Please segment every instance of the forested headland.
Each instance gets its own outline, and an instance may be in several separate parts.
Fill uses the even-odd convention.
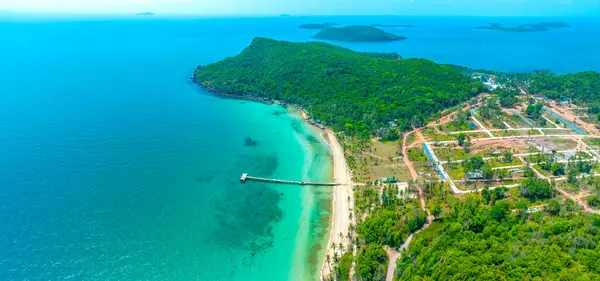
[[[422,126],[437,112],[460,103],[485,90],[485,86],[480,82],[474,81],[454,68],[423,59],[402,59],[396,54],[363,53],[321,42],[293,43],[256,37],[250,45],[238,55],[213,64],[198,67],[195,73],[195,81],[210,91],[233,96],[269,99],[297,105],[307,110],[316,121],[346,134],[369,137],[378,129],[405,130]]]

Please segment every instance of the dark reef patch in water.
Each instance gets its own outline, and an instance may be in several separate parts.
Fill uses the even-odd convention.
[[[251,171],[247,171],[249,174],[261,177],[267,177],[272,176],[277,169],[279,164],[279,161],[277,155],[262,155],[248,154],[244,154],[239,157],[238,162],[239,162],[238,167],[251,167],[252,169]]]
[[[215,218],[219,223],[212,231],[212,243],[217,243],[226,248],[232,248],[240,251],[244,253],[244,264],[250,266],[254,257],[265,253],[273,246],[274,240],[273,226],[283,218],[283,212],[278,206],[281,199],[280,193],[269,187],[268,184],[257,182],[248,182],[247,184],[241,185],[242,184],[233,185],[227,193],[236,195],[214,202]]]
[[[294,120],[291,122],[291,126],[292,128],[295,132],[303,134],[304,133],[301,122],[303,121],[298,120]]]
[[[305,139],[310,143],[312,144],[316,144],[320,143],[320,140],[316,137],[312,135],[305,135]]]
[[[257,140],[255,140],[250,137],[246,137],[244,141],[244,146],[249,147],[255,147],[259,145],[259,141]]]
[[[212,179],[215,177],[211,175],[198,175],[197,177],[196,175],[195,181],[198,183],[206,183],[212,181]]]

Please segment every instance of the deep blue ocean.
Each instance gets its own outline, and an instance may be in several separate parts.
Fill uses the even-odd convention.
[[[330,153],[316,131],[302,123],[293,112],[278,106],[214,97],[187,81],[195,67],[238,54],[256,36],[295,41],[308,41],[316,31],[296,28],[302,23],[335,22],[342,24],[412,24],[418,28],[384,28],[410,39],[391,43],[343,43],[339,45],[362,51],[396,52],[404,57],[421,57],[444,63],[506,71],[550,70],[561,73],[600,69],[600,19],[378,17],[193,18],[35,17],[14,16],[0,20],[0,215],[0,280],[305,280],[317,277],[331,209],[329,189],[239,182],[240,173],[296,180],[331,180]],[[472,29],[490,22],[514,24],[563,20],[573,27],[538,33],[510,33]],[[258,142],[247,146],[247,138]]]

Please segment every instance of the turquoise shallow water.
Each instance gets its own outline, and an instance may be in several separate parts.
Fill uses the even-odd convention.
[[[317,135],[282,107],[213,97],[187,81],[196,63],[204,61],[206,40],[187,36],[180,30],[163,23],[147,26],[137,22],[56,22],[2,25],[11,44],[3,45],[0,114],[0,274],[2,280],[46,279],[149,280],[279,280],[303,278],[311,268],[306,265],[326,233],[330,200],[328,190],[256,183],[239,184],[239,176],[245,171],[257,176],[302,180],[331,180],[329,151]],[[256,146],[244,146],[247,137],[259,142]]]
[[[210,63],[238,53],[256,36],[297,41],[309,40],[314,31],[296,29],[299,23],[333,21],[344,24],[365,23],[396,23],[417,25],[418,29],[393,31],[411,38],[406,41],[381,44],[341,44],[357,50],[395,52],[408,57],[424,57],[441,62],[503,70],[527,70],[543,68],[564,72],[598,69],[600,62],[594,52],[600,47],[596,35],[600,26],[592,20],[569,20],[573,29],[537,34],[515,34],[475,31],[469,27],[507,19],[461,18],[401,18],[383,17],[291,18],[114,19],[36,19],[1,21],[0,70],[0,280],[40,279],[45,280],[84,279],[113,280],[304,280],[317,273],[320,247],[326,234],[330,207],[330,193],[325,189],[237,182],[241,173],[290,179],[329,180],[331,172],[327,146],[319,141],[318,134],[277,106],[213,97],[187,82],[196,65]],[[258,146],[244,146],[247,137],[258,141]],[[527,23],[532,20],[510,19]]]

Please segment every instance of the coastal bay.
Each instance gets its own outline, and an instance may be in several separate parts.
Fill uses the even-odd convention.
[[[318,278],[329,230],[332,190],[325,188],[291,186],[252,182],[241,184],[238,179],[243,171],[258,176],[295,180],[332,181],[330,150],[322,137],[291,111],[279,106],[213,96],[187,81],[195,60],[201,62],[224,58],[231,49],[216,47],[206,56],[196,50],[206,42],[203,37],[191,41],[185,36],[148,32],[147,25],[159,24],[174,32],[181,27],[180,23],[144,22],[59,22],[42,25],[14,24],[7,36],[12,43],[3,47],[11,56],[3,56],[6,68],[0,81],[3,91],[0,117],[0,153],[4,156],[0,162],[0,201],[5,211],[0,216],[6,231],[0,245],[3,261],[0,270],[8,280],[84,278],[97,279],[258,280],[314,280]],[[27,74],[33,65],[61,75],[42,76],[37,83],[29,83]],[[45,52],[37,53],[20,45],[29,40],[31,48],[46,40],[46,36],[61,38],[45,44]],[[93,36],[85,35],[91,27],[99,31]],[[46,34],[31,37],[35,31]]]

